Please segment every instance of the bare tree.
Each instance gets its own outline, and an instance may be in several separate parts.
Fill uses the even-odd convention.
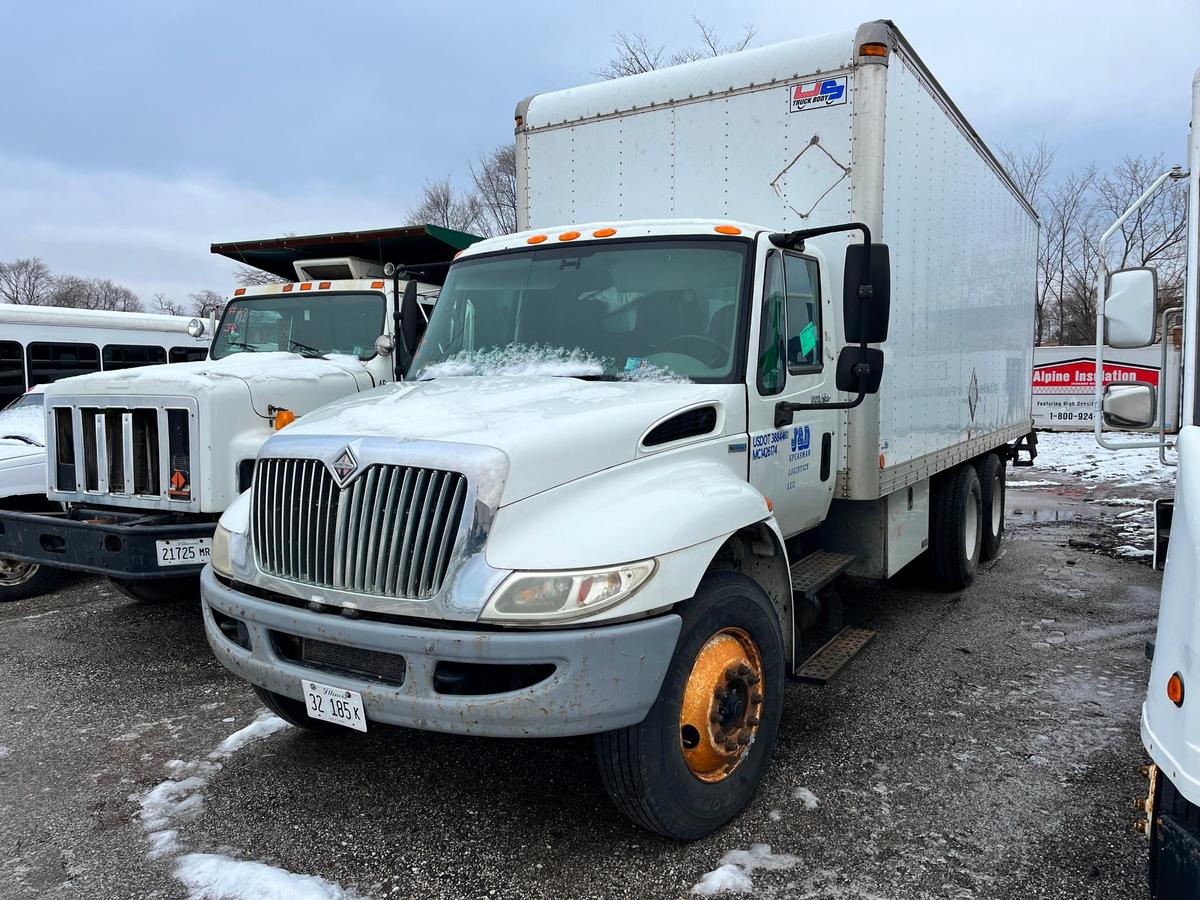
[[[164,293],[155,293],[152,298],[155,310],[164,314],[178,316],[183,316],[187,314],[185,307],[181,304],[171,300]]]
[[[284,278],[263,270],[247,265],[240,265],[234,277],[237,284],[243,287],[261,286],[288,282],[295,279]]]
[[[206,318],[213,314],[220,319],[228,300],[224,295],[212,290],[206,289],[189,295],[189,299],[192,304],[192,314],[198,317]]]
[[[47,305],[53,288],[53,277],[41,258],[30,258],[18,259],[11,263],[0,263],[0,301],[21,305]]]
[[[515,146],[511,143],[500,146],[490,153],[481,154],[477,169],[475,164],[469,165],[475,192],[482,209],[480,220],[483,232],[488,236],[514,233],[517,229],[517,170]]]
[[[85,279],[74,276],[65,276],[56,278],[49,298],[48,305],[81,309],[132,312],[138,312],[144,310],[141,301],[133,291],[108,279]]]
[[[1052,232],[1046,220],[1047,210],[1046,183],[1057,151],[1042,139],[1033,147],[1026,149],[999,148],[999,153],[1011,177],[1021,192],[1038,212],[1043,222],[1038,234],[1038,252],[1037,275],[1035,283],[1035,342],[1041,344],[1046,337],[1047,321],[1051,301],[1052,269],[1050,249],[1053,239]]]
[[[470,233],[478,233],[484,224],[485,212],[480,198],[471,193],[458,193],[448,177],[437,181],[425,181],[421,199],[408,215],[409,222],[415,224],[430,224]]]
[[[613,37],[614,53],[605,66],[593,73],[598,77],[605,79],[613,79],[655,70],[665,65],[674,65],[741,51],[747,47],[756,34],[756,28],[746,25],[740,38],[730,43],[723,42],[715,29],[694,15],[692,21],[700,33],[700,42],[667,55],[665,45],[652,45],[642,33],[616,32]]]

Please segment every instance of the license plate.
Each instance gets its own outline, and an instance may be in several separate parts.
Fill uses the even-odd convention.
[[[207,564],[211,556],[212,538],[194,538],[192,539],[162,540],[155,542],[157,558],[157,562],[160,567],[190,565],[194,566]]]
[[[333,687],[302,679],[306,710],[309,717],[340,725],[366,733],[367,727],[361,695],[356,692]]]

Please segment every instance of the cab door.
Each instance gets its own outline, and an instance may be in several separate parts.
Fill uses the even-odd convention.
[[[762,290],[751,311],[757,318],[757,347],[752,347],[750,380],[748,384],[749,480],[772,502],[775,516],[786,537],[815,526],[825,518],[831,501],[836,474],[840,416],[837,410],[796,410],[791,423],[776,427],[776,407],[782,401],[805,403],[834,401],[834,317],[831,297],[818,255],[784,251],[774,247],[764,238],[758,254],[763,270]]]

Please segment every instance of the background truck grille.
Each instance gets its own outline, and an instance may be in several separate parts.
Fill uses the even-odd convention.
[[[366,468],[345,488],[339,488],[323,462],[316,460],[260,459],[254,480],[253,541],[258,565],[269,574],[293,581],[360,593],[416,599],[432,597],[441,589],[463,514],[467,484],[464,475],[441,470],[378,464]]]

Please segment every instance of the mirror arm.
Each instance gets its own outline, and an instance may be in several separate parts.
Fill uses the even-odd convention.
[[[845,224],[796,230],[792,232],[770,234],[769,240],[775,247],[803,251],[805,239],[838,232],[857,230],[862,232],[865,247],[863,269],[864,277],[869,278],[871,271],[870,259],[872,240],[870,229],[865,223],[853,222]],[[866,397],[865,387],[861,387],[854,400],[844,402],[796,403],[781,401],[776,404],[774,420],[776,429],[792,424],[794,412],[806,410],[848,410],[858,407]],[[865,340],[868,328],[867,304],[860,304],[860,333],[864,338],[859,345],[864,357],[869,344]],[[861,386],[870,373],[870,364],[860,361],[854,368],[854,373],[859,376]],[[866,299],[872,297],[873,289],[871,283],[860,283],[858,290],[859,298]]]
[[[393,356],[393,372],[395,381],[402,381],[405,374],[402,355],[399,351],[403,344],[401,325],[402,316],[401,307],[401,296],[399,287],[401,267],[396,267],[393,272],[392,282],[393,296],[393,341],[394,345]]]

